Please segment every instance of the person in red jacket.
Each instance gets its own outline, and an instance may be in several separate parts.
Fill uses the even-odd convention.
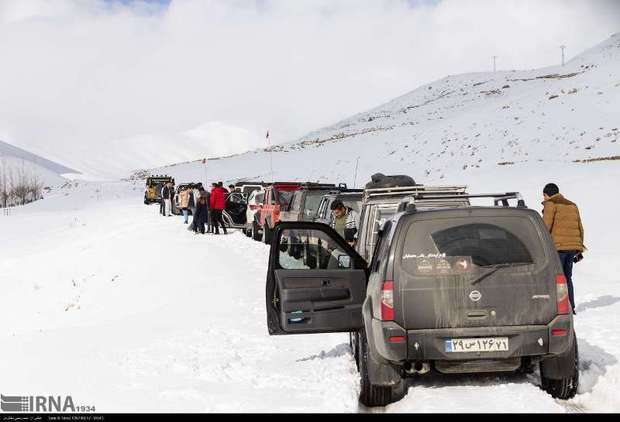
[[[224,234],[228,234],[223,219],[222,214],[225,207],[225,197],[223,189],[219,187],[217,183],[213,183],[212,186],[210,200],[210,206],[212,218],[212,222],[215,232],[213,233],[219,235],[219,225],[221,225],[223,230]]]

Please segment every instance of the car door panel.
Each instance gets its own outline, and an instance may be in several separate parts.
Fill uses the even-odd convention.
[[[277,335],[292,334],[354,331],[363,327],[362,305],[366,296],[367,272],[366,264],[357,253],[328,226],[317,223],[291,222],[283,222],[276,227],[271,248],[266,292],[269,333]],[[306,248],[301,256],[288,254],[288,250],[296,240],[290,239],[305,239],[307,243],[312,235],[316,245],[312,248]],[[313,257],[307,254],[317,254]]]

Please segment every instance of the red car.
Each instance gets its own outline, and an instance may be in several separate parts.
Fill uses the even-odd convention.
[[[301,188],[304,183],[290,182],[277,182],[265,188],[265,192],[264,199],[258,214],[258,225],[263,234],[262,238],[265,243],[270,244],[273,230],[280,221],[280,215],[281,211],[288,211],[293,193]]]

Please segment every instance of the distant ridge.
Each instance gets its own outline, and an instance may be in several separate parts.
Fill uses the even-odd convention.
[[[7,143],[0,140],[0,157],[5,156],[21,159],[28,161],[59,175],[69,173],[79,174],[80,172],[57,163]]]

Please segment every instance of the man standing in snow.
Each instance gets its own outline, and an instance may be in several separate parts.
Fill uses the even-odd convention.
[[[583,257],[582,253],[585,249],[584,244],[584,232],[579,211],[577,205],[563,197],[560,193],[557,185],[553,183],[548,183],[543,190],[543,219],[546,226],[550,232],[559,255],[567,282],[570,302],[573,310],[573,314],[576,314],[572,278],[573,262],[579,262]]]
[[[171,182],[167,182],[162,191],[161,198],[162,196],[162,201],[164,201],[165,213],[166,216],[171,216],[172,214],[171,215],[172,200],[174,196],[174,189]]]
[[[221,225],[223,230],[224,234],[228,234],[223,219],[222,214],[225,207],[225,197],[224,188],[217,183],[213,183],[211,192],[210,201],[210,207],[212,218],[213,229],[215,234],[219,235],[219,225]]]

